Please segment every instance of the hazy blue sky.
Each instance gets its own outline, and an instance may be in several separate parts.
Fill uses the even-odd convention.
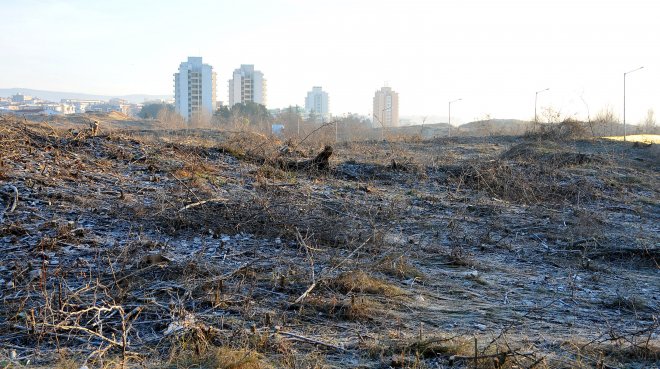
[[[642,66],[646,68],[628,76],[628,122],[641,121],[650,107],[660,114],[660,5],[651,0],[520,0],[498,1],[481,0],[443,1],[338,0],[328,1],[298,0],[171,1],[165,0],[0,0],[0,88],[18,87],[106,94],[150,93],[172,94],[172,75],[187,56],[201,56],[218,72],[218,99],[227,101],[227,82],[231,72],[241,64],[253,64],[267,77],[269,108],[303,103],[306,92],[318,84],[330,93],[332,113],[355,112],[370,115],[373,93],[387,81],[400,95],[401,115],[446,115],[448,99],[464,98],[452,106],[452,114],[465,122],[489,114],[498,118],[533,118],[535,91],[548,87],[552,90],[539,95],[539,107],[552,106],[566,115],[586,116],[587,105],[592,114],[609,105],[621,116],[623,72]]]

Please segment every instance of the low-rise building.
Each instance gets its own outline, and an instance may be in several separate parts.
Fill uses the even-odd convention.
[[[30,101],[34,100],[33,99],[32,97],[28,95],[24,95],[20,93],[17,93],[11,97],[12,102],[19,103],[24,103]]]
[[[81,114],[86,112],[88,107],[92,105],[96,105],[104,102],[100,100],[94,100],[72,99],[62,99],[60,102],[63,104],[73,105],[76,114]]]

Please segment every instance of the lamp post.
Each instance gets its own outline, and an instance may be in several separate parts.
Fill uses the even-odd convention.
[[[624,143],[626,140],[626,78],[627,74],[640,70],[644,68],[643,66],[642,66],[638,68],[624,73],[623,84],[623,116],[624,136]]]
[[[549,88],[548,88],[538,91],[535,92],[535,113],[534,117],[535,127],[535,129],[538,124],[537,115],[537,106],[538,94],[549,90]]]
[[[449,101],[448,117],[449,131],[448,136],[451,137],[451,104],[454,102],[460,101],[463,99],[461,98],[455,100]]]

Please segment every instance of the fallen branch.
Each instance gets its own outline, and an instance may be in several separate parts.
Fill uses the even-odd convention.
[[[333,152],[332,146],[325,146],[324,150],[318,154],[315,158],[309,160],[297,161],[288,161],[278,160],[278,165],[281,169],[286,170],[307,170],[311,169],[318,170],[325,170],[329,169],[329,159]]]
[[[278,330],[277,334],[283,335],[298,340],[330,348],[340,351],[345,351],[345,349],[341,347],[324,342],[314,339],[288,332],[279,332]]]
[[[42,333],[53,335],[57,337],[58,335],[57,330],[68,331],[77,331],[81,332],[86,333],[90,336],[95,337],[110,344],[123,348],[123,343],[111,338],[105,336],[89,329],[81,326],[65,325],[60,324],[40,323],[36,323],[32,329],[40,328]],[[81,342],[88,343],[88,340],[83,339],[79,337],[69,335],[69,337],[73,338]],[[29,331],[30,328],[19,326],[21,325],[13,325],[13,327]],[[46,331],[45,332],[44,328],[51,328],[54,330],[52,332]]]
[[[473,355],[471,356],[453,355],[449,357],[450,362],[461,360],[478,360],[494,358],[499,358],[497,359],[516,356],[534,356],[534,353],[525,353],[507,352],[503,352],[498,354],[490,354],[477,356]]]
[[[305,298],[306,298],[309,293],[316,287],[317,283],[315,282],[309,286],[307,290],[294,301],[294,304],[298,304],[299,303]]]
[[[328,277],[326,276],[341,266],[348,260],[358,251],[368,243],[372,239],[369,237],[366,241],[356,248],[339,263],[335,266],[326,272],[325,270],[320,273],[318,280],[312,283],[305,292],[294,301],[294,305],[299,303],[317,286],[319,282]]]
[[[13,190],[13,196],[9,195],[11,196],[9,201],[12,203],[6,205],[4,209],[0,209],[0,223],[4,222],[4,217],[5,213],[10,213],[14,211],[15,210],[18,203],[18,199],[19,195],[18,190],[15,186],[11,185],[6,185],[5,188],[9,188],[9,189]]]
[[[298,147],[312,135],[318,131],[328,126],[335,125],[337,124],[337,121],[332,121],[322,125],[311,132],[301,140],[300,140],[296,146],[298,146]]]
[[[182,208],[178,210],[178,212],[182,212],[188,209],[199,206],[203,205],[210,202],[225,202],[229,200],[225,198],[213,198],[206,200],[200,201],[187,205]]]
[[[8,187],[13,190],[14,194],[13,198],[13,202],[11,206],[9,207],[8,208],[8,212],[10,213],[14,211],[15,210],[18,203],[18,199],[19,195],[18,189],[14,186],[12,185],[8,185],[5,187]]]

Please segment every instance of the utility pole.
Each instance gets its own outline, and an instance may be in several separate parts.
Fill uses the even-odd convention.
[[[626,140],[626,78],[627,74],[640,70],[644,68],[643,66],[628,72],[625,72],[623,76],[623,113],[624,139],[624,143]]]
[[[451,101],[449,101],[448,117],[449,127],[449,131],[448,136],[451,137],[451,104],[454,102],[460,101],[463,99],[461,98]]]
[[[535,92],[535,110],[534,117],[535,129],[539,128],[538,127],[537,112],[537,106],[538,94],[549,90],[549,88],[548,88],[538,91]]]

